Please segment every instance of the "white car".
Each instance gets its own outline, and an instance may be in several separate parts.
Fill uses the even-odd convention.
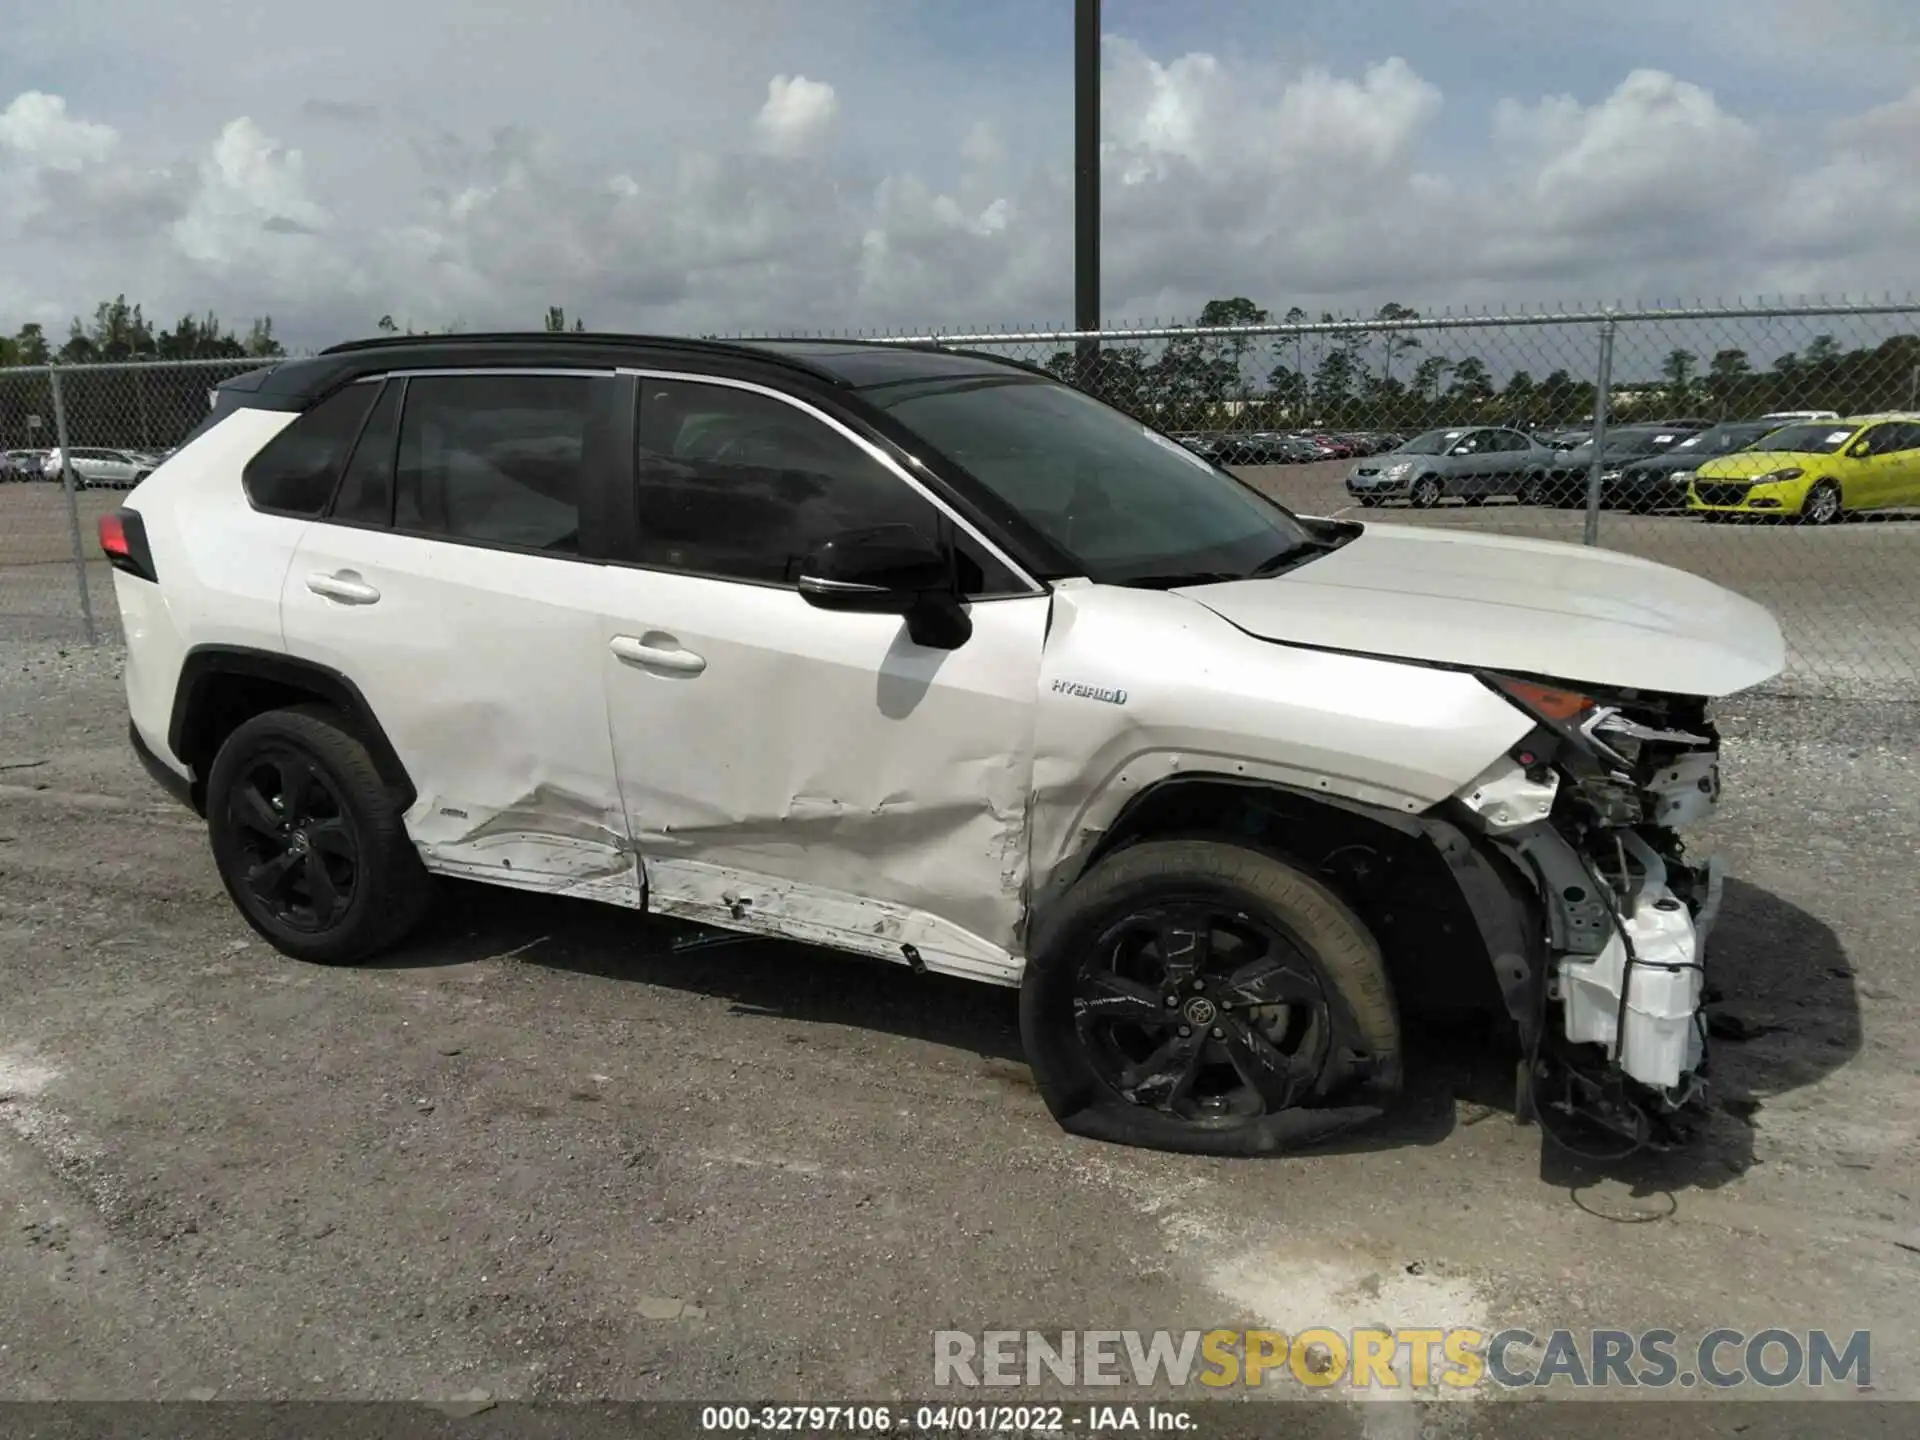
[[[70,451],[74,488],[132,489],[156,469],[160,461],[149,455],[119,449],[73,446]],[[49,451],[45,465],[45,478],[63,484],[67,462],[63,457],[68,453],[56,448]]]
[[[1526,1061],[1516,1102],[1547,1118],[1573,1110],[1653,1144],[1676,1143],[1703,1099],[1702,949],[1719,903],[1719,868],[1685,856],[1677,839],[1719,796],[1711,700],[1765,681],[1783,667],[1782,634],[1766,610],[1703,579],[1615,552],[1453,531],[1296,516],[1172,440],[1037,370],[969,351],[820,341],[747,343],[544,334],[374,340],[283,363],[227,387],[198,433],[100,525],[127,631],[131,740],[153,775],[203,814],[218,870],[245,921],[287,955],[320,964],[362,962],[413,932],[441,875],[576,897],[1019,989],[1023,1040],[1047,1105],[1069,1131],[1127,1143],[1220,1154],[1281,1151],[1379,1114],[1401,1084],[1404,1032],[1432,1005],[1488,1004],[1510,1017]]]

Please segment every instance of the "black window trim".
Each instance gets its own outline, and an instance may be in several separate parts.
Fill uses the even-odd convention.
[[[982,547],[1019,582],[1028,587],[1025,591],[985,595],[968,599],[969,604],[1028,598],[1052,593],[1007,551],[1006,546],[948,503],[946,499],[917,478],[884,447],[806,397],[756,381],[730,375],[622,364],[617,373],[633,384],[635,401],[640,380],[657,380],[693,384],[719,385],[764,396],[792,407],[847,440],[925,500],[945,520]],[[612,562],[623,566],[721,582],[792,591],[792,585],[623,559]],[[627,512],[628,534],[634,534],[632,511]],[[632,464],[632,436],[629,432],[628,453]],[[633,465],[633,484],[638,484],[637,465]],[[630,405],[624,413],[634,414]]]
[[[604,566],[618,562],[607,552],[620,532],[613,528],[607,486],[586,482],[578,502],[581,550],[572,553],[420,529],[397,527],[397,466],[401,430],[404,422],[411,379],[521,376],[574,377],[606,382],[608,392],[603,403],[613,406],[614,425],[608,439],[615,456],[607,477],[613,492],[630,489],[632,479],[630,390],[612,367],[502,365],[479,367],[427,367],[392,370],[356,378],[351,384],[394,383],[400,387],[393,442],[386,522],[343,519],[332,514],[347,467],[343,466],[325,507],[320,515],[294,517],[343,529],[378,532],[427,541],[572,563]],[[377,394],[347,451],[349,465],[380,402]]]
[[[260,413],[290,414],[291,418],[256,449],[241,466],[241,492],[250,510],[258,514],[315,524],[326,519],[331,509],[345,471],[367,422],[378,402],[377,388],[372,402],[360,420],[344,452],[345,458],[319,511],[312,513],[262,505],[256,502],[245,479],[245,472],[264,451],[322,405],[357,385],[367,384],[385,378],[369,376],[359,378],[315,398],[312,403],[295,412],[265,411]],[[252,409],[256,407],[241,405],[237,409]]]

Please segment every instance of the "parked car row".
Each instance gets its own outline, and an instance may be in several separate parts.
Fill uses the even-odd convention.
[[[1812,524],[1827,524],[1853,511],[1920,506],[1920,413],[1785,419],[1778,414],[1721,423],[1684,419],[1610,427],[1597,447],[1590,431],[1584,438],[1491,426],[1432,429],[1354,467],[1344,482],[1349,495],[1364,508],[1399,499],[1423,509],[1453,497],[1474,505],[1495,497],[1510,497],[1522,504],[1581,508],[1597,475],[1600,505],[1646,512],[1688,510],[1716,520],[1735,515],[1793,516]]]
[[[74,489],[131,489],[153,472],[172,451],[154,452],[114,448],[73,446],[70,453]],[[58,484],[65,482],[65,467],[59,447],[48,449],[28,449],[0,452],[0,482],[43,480]]]
[[[1400,444],[1406,438],[1398,433],[1379,431],[1353,432],[1301,431],[1218,431],[1177,433],[1172,437],[1194,452],[1223,465],[1291,464],[1354,458],[1376,454]]]

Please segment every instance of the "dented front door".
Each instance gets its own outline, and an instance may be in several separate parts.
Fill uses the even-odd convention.
[[[604,624],[608,704],[622,795],[642,860],[650,909],[719,925],[784,935],[986,979],[1012,980],[1027,870],[1026,833],[1039,667],[1050,600],[1038,594],[974,602],[972,637],[952,652],[918,646],[899,617],[816,610],[793,589],[636,568],[616,574],[620,603]]]

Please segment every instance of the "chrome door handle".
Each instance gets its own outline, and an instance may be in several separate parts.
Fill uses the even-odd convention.
[[[359,579],[353,572],[315,572],[307,578],[307,587],[313,593],[348,604],[364,605],[377,602],[381,598],[379,589]]]
[[[704,657],[683,648],[651,645],[636,636],[616,635],[609,642],[609,649],[618,658],[644,667],[691,675],[696,675],[704,671],[706,664]]]

